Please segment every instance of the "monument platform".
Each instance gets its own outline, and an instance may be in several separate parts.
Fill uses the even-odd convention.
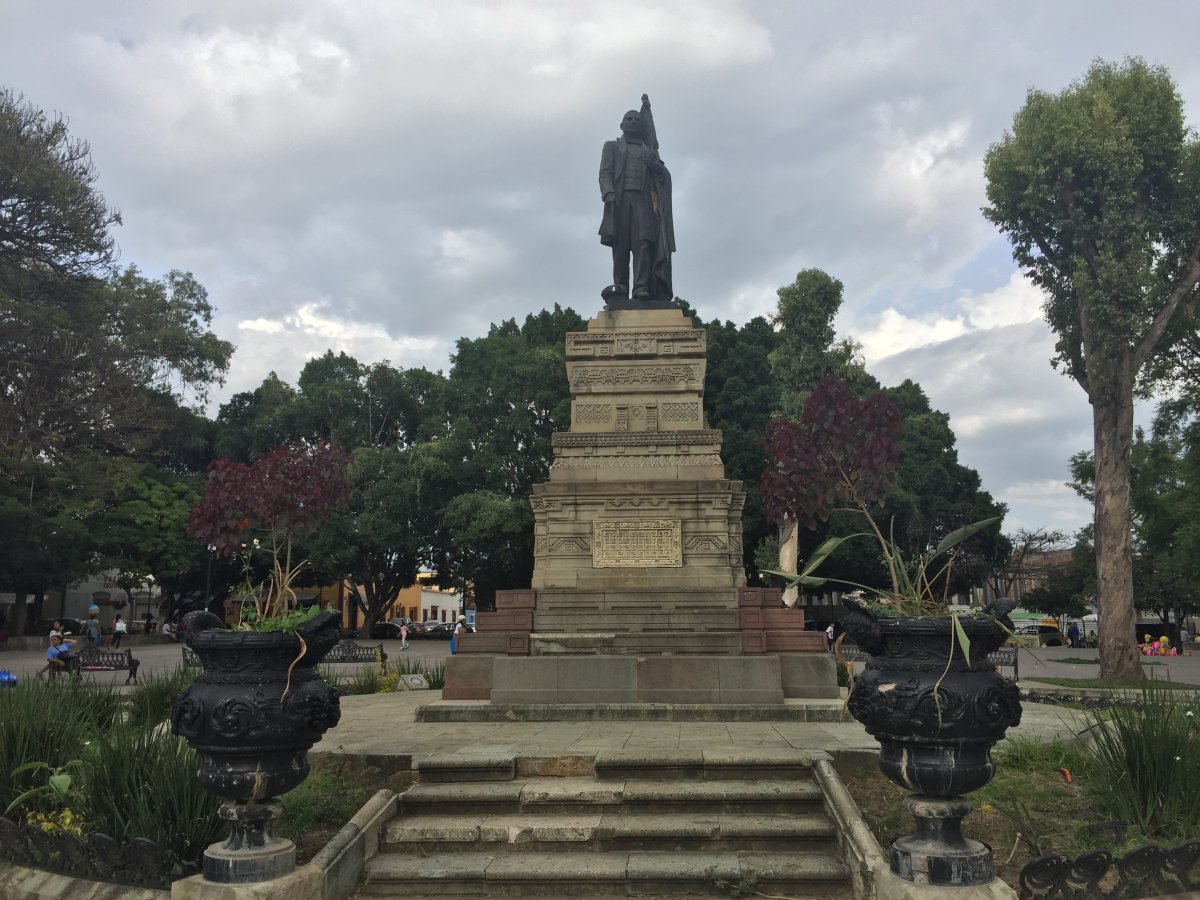
[[[837,697],[835,671],[822,633],[805,631],[803,612],[784,608],[779,591],[745,587],[741,516],[746,493],[740,481],[727,479],[721,458],[722,434],[706,423],[703,406],[707,335],[676,307],[605,310],[589,321],[586,331],[566,334],[566,370],[571,393],[571,429],[553,436],[554,457],[548,482],[533,486],[534,564],[531,589],[496,592],[496,611],[477,614],[477,633],[463,635],[446,671],[445,698],[490,701],[495,704],[781,704],[788,698]]]

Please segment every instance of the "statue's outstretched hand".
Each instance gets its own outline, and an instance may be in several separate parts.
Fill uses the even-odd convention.
[[[642,102],[642,106],[645,108],[650,108],[650,102],[647,94],[643,93],[641,98]]]

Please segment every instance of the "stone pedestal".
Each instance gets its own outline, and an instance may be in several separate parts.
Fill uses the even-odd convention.
[[[532,586],[536,593],[531,654],[679,654],[732,655],[740,653],[736,590],[744,584],[741,536],[742,485],[724,478],[720,431],[708,428],[702,414],[707,335],[677,309],[604,311],[588,323],[588,331],[566,335],[567,372],[572,395],[571,431],[555,435],[550,481],[534,488],[535,556]]]
[[[824,696],[837,691],[832,666],[800,668],[781,664],[779,654],[824,652],[824,635],[804,632],[802,612],[782,609],[778,591],[751,590],[754,600],[739,607],[739,592],[745,585],[741,524],[745,493],[741,482],[727,480],[720,454],[723,435],[704,421],[703,400],[706,363],[706,332],[673,308],[605,310],[589,321],[586,331],[566,335],[566,365],[571,394],[571,426],[553,437],[554,458],[548,482],[535,486],[531,500],[536,525],[532,590],[498,592],[496,613],[479,613],[476,633],[462,636],[459,653],[494,656],[490,684],[483,665],[464,662],[448,666],[444,697],[510,703],[782,703],[786,696]],[[540,662],[512,657],[553,657]],[[809,688],[808,679],[829,683]]]

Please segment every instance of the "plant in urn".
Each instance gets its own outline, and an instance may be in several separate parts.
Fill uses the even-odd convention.
[[[295,848],[291,841],[273,836],[269,826],[282,807],[273,799],[299,785],[310,773],[306,753],[340,719],[339,694],[318,677],[314,668],[339,639],[340,613],[298,608],[293,583],[306,562],[293,560],[293,536],[321,524],[349,495],[346,454],[328,443],[284,445],[245,464],[220,459],[211,464],[205,494],[194,510],[187,530],[221,554],[243,553],[248,574],[254,554],[265,554],[270,568],[266,580],[254,585],[249,574],[243,587],[240,622],[232,629],[210,612],[194,612],[185,617],[185,640],[204,665],[192,686],[172,701],[171,726],[201,755],[200,784],[226,799],[220,815],[231,822],[231,836],[225,843],[211,845],[203,856],[203,875],[212,882],[253,882],[276,878],[295,868]]]
[[[899,878],[926,884],[981,886],[994,878],[991,848],[962,836],[961,821],[975,806],[960,795],[982,787],[996,774],[990,751],[1007,729],[1020,723],[1019,690],[986,658],[1011,634],[1010,603],[1004,600],[976,615],[950,613],[947,606],[955,557],[973,538],[999,525],[999,516],[951,530],[908,559],[883,533],[870,512],[894,484],[899,461],[897,437],[903,423],[893,405],[878,393],[860,402],[842,382],[827,375],[806,399],[799,423],[774,418],[767,426],[766,443],[770,463],[762,478],[762,494],[775,521],[814,524],[838,511],[854,513],[867,523],[867,532],[829,539],[819,547],[798,574],[775,572],[793,585],[816,588],[832,580],[871,595],[867,603],[845,598],[844,629],[871,658],[863,672],[852,678],[848,708],[881,745],[880,768],[888,778],[915,793],[904,802],[917,824],[917,833],[894,841],[891,850],[891,869]],[[845,541],[860,537],[875,539],[887,577],[883,587],[813,576],[813,572]]]

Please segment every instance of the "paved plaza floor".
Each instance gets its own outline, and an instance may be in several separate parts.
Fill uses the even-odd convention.
[[[341,753],[376,758],[381,764],[390,756],[397,767],[431,754],[447,753],[514,754],[522,756],[592,754],[602,749],[691,750],[731,747],[822,749],[835,753],[877,750],[878,744],[851,718],[844,721],[712,722],[625,721],[593,722],[420,722],[415,719],[418,706],[440,701],[440,692],[432,690],[343,697],[341,722],[314,749],[315,753]],[[1035,652],[1021,650],[1020,669],[1022,687],[1035,686],[1039,677],[1095,678],[1099,666],[1067,660],[1095,659],[1098,651],[1066,648],[1044,648]],[[1045,740],[1073,738],[1087,729],[1082,712],[1043,704],[1025,703],[1021,725],[1008,734]],[[1200,655],[1150,660],[1146,672],[1175,681],[1200,684]],[[180,645],[160,643],[132,647],[145,673],[170,670],[180,662]],[[445,641],[413,641],[409,651],[401,651],[399,641],[385,641],[385,650],[391,659],[415,655],[434,662],[446,658],[449,648]],[[43,653],[33,650],[0,652],[0,667],[27,678],[41,668]],[[839,707],[837,701],[789,701],[792,705],[821,707],[826,713]],[[97,673],[86,677],[123,684],[125,673]],[[349,673],[353,666],[339,666]]]

